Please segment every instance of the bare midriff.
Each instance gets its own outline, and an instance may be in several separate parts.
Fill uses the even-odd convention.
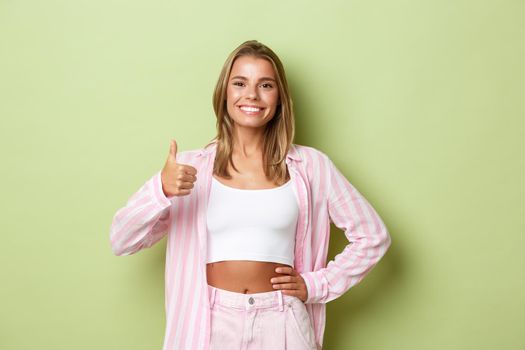
[[[232,260],[230,261],[221,261],[207,264],[207,281],[209,285],[217,288],[239,293],[250,294],[279,290],[274,288],[270,278],[288,275],[275,272],[276,267],[291,266],[280,263],[242,260]]]
[[[234,292],[248,294],[259,293],[279,290],[274,288],[269,279],[275,277],[284,276],[288,274],[274,272],[277,267],[291,266],[286,264],[271,262],[244,260],[228,260],[208,263],[206,267],[207,279],[207,283],[214,287]],[[229,179],[222,178],[214,174],[214,176],[224,184],[231,187],[244,189],[265,189],[283,185],[271,182],[264,178],[264,173],[259,171],[260,175],[255,182],[257,183],[257,187],[253,188],[253,179],[249,180],[250,186],[237,178]],[[244,168],[241,161],[235,160],[240,168]],[[285,182],[290,181],[290,176],[288,170]],[[230,173],[236,173],[230,170]]]

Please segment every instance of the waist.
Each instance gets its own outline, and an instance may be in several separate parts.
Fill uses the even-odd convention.
[[[208,284],[208,293],[210,304],[210,308],[214,308],[214,304],[218,304],[230,308],[249,311],[255,309],[277,309],[280,311],[284,311],[284,305],[287,304],[302,302],[301,300],[294,296],[284,294],[279,290],[265,292],[246,294],[234,292],[214,287]]]
[[[261,261],[237,260],[228,260],[211,263],[206,264],[207,281],[210,286],[234,292],[247,294],[276,291],[269,279],[275,277],[284,276],[285,274],[275,272],[275,268],[281,266],[291,266],[286,264]]]

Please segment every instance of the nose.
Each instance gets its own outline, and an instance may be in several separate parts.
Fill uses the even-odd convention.
[[[247,96],[247,98],[252,99],[256,99],[258,98],[257,87],[255,86],[251,86],[253,87],[248,87],[247,92],[246,90]]]

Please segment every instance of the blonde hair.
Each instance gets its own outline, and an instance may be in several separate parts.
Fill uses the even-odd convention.
[[[228,169],[229,162],[236,171],[232,158],[233,144],[233,122],[227,113],[226,96],[228,81],[234,61],[241,56],[251,56],[268,60],[272,65],[275,72],[280,101],[274,116],[267,124],[264,132],[263,157],[263,166],[266,177],[280,185],[286,181],[286,156],[294,139],[295,127],[293,104],[289,91],[284,68],[279,58],[270,48],[255,40],[250,40],[243,43],[230,53],[223,66],[216,85],[213,96],[213,105],[217,120],[216,124],[217,134],[211,142],[217,142],[217,148],[213,172],[221,177],[232,179]]]

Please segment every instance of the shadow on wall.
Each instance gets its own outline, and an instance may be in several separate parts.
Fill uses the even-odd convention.
[[[325,349],[341,349],[352,348],[352,344],[349,340],[353,331],[360,322],[366,315],[369,309],[373,308],[373,304],[384,298],[388,299],[398,281],[403,270],[401,257],[396,244],[395,232],[399,231],[384,221],[392,238],[392,244],[386,254],[361,282],[348,290],[345,294],[327,304],[327,318],[323,344]],[[331,224],[330,237],[330,243],[327,262],[331,260],[349,243],[342,230]]]

